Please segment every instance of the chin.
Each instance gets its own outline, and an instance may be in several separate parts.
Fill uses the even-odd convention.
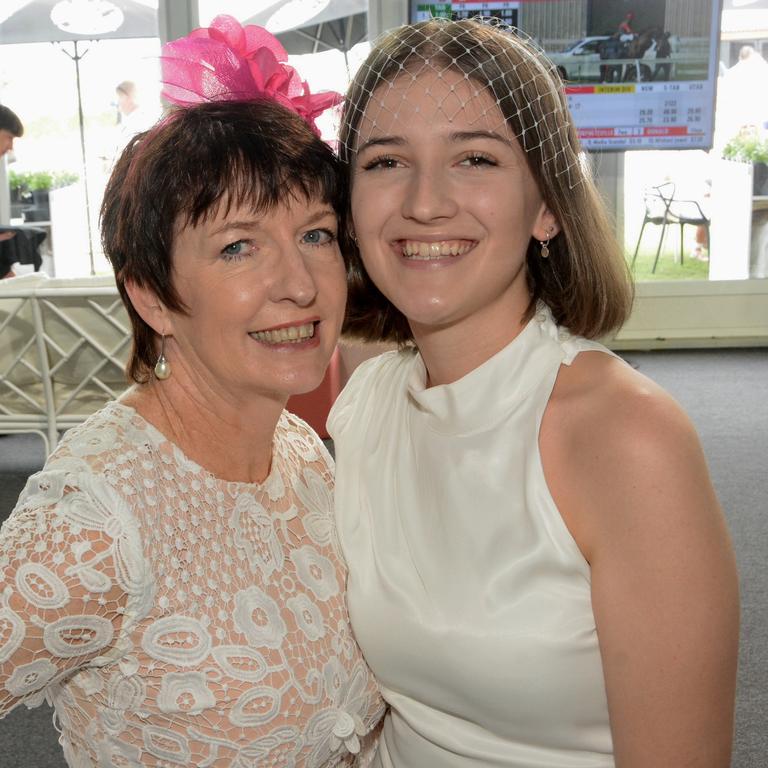
[[[312,373],[308,372],[289,381],[285,381],[283,394],[288,397],[306,394],[318,388],[323,382],[326,375],[327,365],[321,371],[317,371]]]
[[[418,307],[407,307],[400,310],[410,323],[425,327],[441,327],[450,324],[454,317],[454,313],[444,306],[433,306],[425,307],[422,306]]]
[[[310,383],[298,384],[285,393],[289,398],[292,397],[304,395],[311,393],[319,387],[323,381],[322,377]]]

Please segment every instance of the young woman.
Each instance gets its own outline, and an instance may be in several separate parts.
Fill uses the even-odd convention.
[[[396,341],[401,348],[358,367],[328,420],[337,455],[337,524],[348,567],[348,603],[353,630],[390,706],[375,764],[389,768],[496,766],[566,768],[690,766],[720,768],[729,764],[737,650],[738,598],[734,554],[691,422],[669,396],[595,341],[625,321],[632,297],[627,271],[582,156],[558,76],[543,54],[512,30],[475,20],[455,22],[435,20],[397,29],[375,45],[348,91],[341,137],[342,155],[349,167],[354,234],[360,252],[351,260],[348,331],[364,339]]]
[[[128,371],[135,385],[123,396],[65,435],[41,472],[32,477],[0,536],[0,716],[22,702],[31,707],[46,698],[54,705],[65,755],[70,766],[232,766],[259,765],[331,766],[356,764],[383,709],[374,682],[352,637],[344,601],[345,570],[338,550],[332,515],[332,462],[320,440],[303,422],[283,410],[289,396],[318,386],[335,347],[344,312],[346,284],[337,223],[347,200],[337,161],[306,119],[267,92],[250,101],[231,101],[220,92],[219,101],[180,109],[131,141],[113,171],[102,206],[103,243],[133,325],[134,337]],[[305,93],[301,107],[313,106]]]

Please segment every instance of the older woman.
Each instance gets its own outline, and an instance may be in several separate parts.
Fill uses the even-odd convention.
[[[314,389],[324,376],[342,322],[346,291],[337,220],[345,198],[335,158],[302,117],[271,99],[210,103],[179,110],[131,143],[115,166],[102,207],[104,245],[133,325],[134,339],[128,370],[135,386],[65,436],[40,473],[31,478],[0,538],[0,714],[23,702],[32,707],[47,698],[55,707],[69,765],[192,766],[269,765],[330,766],[352,764],[381,713],[374,682],[351,635],[344,600],[345,571],[338,552],[331,512],[332,462],[318,437],[283,407],[290,395]]]

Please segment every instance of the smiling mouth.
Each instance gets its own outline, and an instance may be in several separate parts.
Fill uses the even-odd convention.
[[[464,240],[420,241],[413,240],[405,240],[400,242],[403,257],[413,260],[434,260],[460,256],[465,254],[474,247],[474,241]]]
[[[314,337],[316,325],[320,322],[318,321],[298,325],[252,332],[248,335],[261,343],[270,344],[300,343]]]

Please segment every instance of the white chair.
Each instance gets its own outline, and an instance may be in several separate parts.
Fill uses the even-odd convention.
[[[61,431],[80,423],[110,400],[119,396],[127,386],[124,369],[131,342],[130,324],[112,277],[52,279],[40,273],[0,281],[0,434],[30,432],[42,435],[49,453],[55,447]]]

